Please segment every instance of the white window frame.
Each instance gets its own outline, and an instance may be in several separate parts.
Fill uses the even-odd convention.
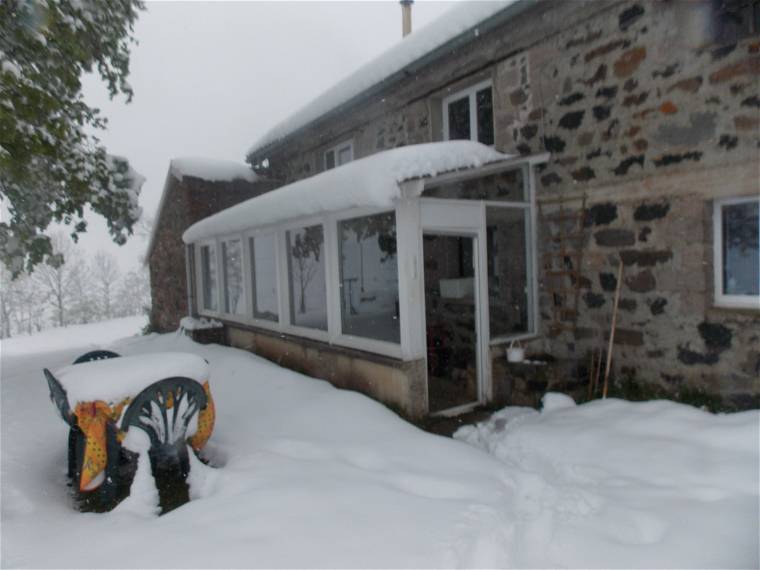
[[[221,271],[219,278],[220,286],[220,298],[221,302],[218,313],[228,319],[239,319],[249,313],[248,300],[243,298],[243,315],[225,312],[225,301],[227,286],[224,271],[225,266],[223,256],[224,249],[223,244],[227,242],[238,240],[241,244],[241,270],[243,273],[243,289],[241,293],[244,297],[246,293],[245,264],[245,249],[242,234],[237,233],[220,236],[218,240],[219,261],[218,265]]]
[[[399,288],[399,302],[401,306],[401,269],[399,261],[399,218],[398,207],[393,209],[385,208],[360,208],[344,211],[331,216],[330,226],[334,229],[334,247],[332,253],[330,279],[328,286],[328,293],[332,291],[334,314],[333,319],[335,323],[334,333],[331,337],[331,342],[348,347],[398,358],[403,358],[403,353],[401,345],[402,323],[402,310],[399,306],[399,324],[400,342],[396,343],[342,333],[342,310],[340,280],[340,253],[338,224],[342,221],[352,219],[393,212],[396,223],[397,241],[397,249],[396,258]]]
[[[283,287],[282,280],[281,231],[275,226],[259,227],[244,233],[244,279],[248,308],[246,314],[246,324],[274,331],[280,331],[282,319],[282,297]],[[255,239],[263,235],[274,235],[275,257],[275,287],[277,298],[278,320],[274,321],[258,318],[254,314],[254,299],[253,282],[251,278],[253,270],[250,247],[250,238]]]
[[[401,185],[401,196],[394,208],[350,208],[335,212],[301,217],[200,240],[193,243],[196,306],[200,315],[221,319],[232,324],[239,324],[325,343],[330,345],[360,350],[405,361],[425,358],[426,352],[424,321],[424,293],[422,259],[422,207],[425,202],[463,204],[473,204],[477,201],[421,198],[422,188],[473,176],[469,173],[459,172],[427,180],[418,179],[405,182]],[[342,334],[338,223],[343,220],[391,212],[395,214],[397,234],[397,263],[398,275],[400,344]],[[290,324],[290,286],[288,272],[286,232],[318,224],[323,227],[327,321],[327,331]],[[539,333],[536,249],[535,165],[546,160],[547,154],[528,159],[522,167],[527,171],[526,185],[529,193],[523,202],[497,202],[481,201],[479,205],[481,224],[485,229],[485,208],[490,205],[530,209],[529,247],[531,251],[528,257],[532,312],[530,316],[531,332],[505,337],[489,339],[487,290],[481,290],[483,334],[486,347],[518,338],[531,338]],[[275,234],[275,259],[279,317],[277,322],[254,318],[251,275],[249,238],[267,234]],[[223,287],[221,240],[241,239],[243,244],[243,276],[246,308],[245,316],[222,313]],[[210,311],[202,306],[203,286],[201,250],[205,246],[214,247],[218,280],[217,303],[220,311]],[[507,168],[502,164],[480,169],[477,176],[484,176]],[[479,259],[486,260],[486,245],[484,235],[479,241]],[[483,356],[484,374],[489,374],[490,358]],[[487,287],[487,279],[483,279],[482,287]]]
[[[495,99],[493,91],[493,81],[488,79],[452,94],[445,97],[442,101],[443,135],[443,140],[449,140],[449,115],[448,110],[449,104],[467,97],[469,102],[470,124],[470,135],[469,140],[478,142],[477,108],[476,93],[490,86],[492,93],[492,100],[495,104]],[[495,115],[492,119],[495,123]]]
[[[347,139],[327,149],[323,153],[323,159],[322,163],[324,172],[328,170],[327,163],[327,155],[329,152],[333,152],[334,160],[334,166],[331,168],[337,168],[343,164],[338,164],[339,151],[348,147],[350,154],[350,159],[346,162],[350,162],[354,160],[354,150],[353,139]]]
[[[723,274],[723,245],[722,241],[723,231],[723,223],[722,208],[726,206],[748,203],[760,203],[760,198],[753,196],[715,200],[713,206],[713,247],[714,299],[714,305],[718,307],[755,309],[760,311],[760,295],[755,296],[749,295],[731,295],[723,294],[724,289]]]
[[[289,221],[281,225],[278,240],[281,253],[278,257],[282,260],[279,274],[284,285],[280,290],[282,295],[280,322],[282,331],[297,336],[330,343],[330,332],[334,325],[331,321],[332,316],[330,286],[330,270],[329,261],[332,247],[331,236],[328,230],[330,225],[324,216],[312,216]],[[317,225],[321,226],[323,231],[323,256],[325,283],[325,295],[327,322],[327,330],[299,326],[292,323],[290,305],[291,285],[288,273],[288,263],[287,232]]]
[[[201,286],[197,288],[197,299],[198,313],[203,316],[216,317],[222,316],[221,310],[222,306],[222,300],[220,247],[218,238],[199,241],[196,245],[196,275],[197,283]],[[203,266],[202,249],[207,246],[213,248],[215,252],[215,260],[217,280],[217,289],[216,293],[217,303],[217,310],[215,311],[206,307],[204,301],[204,290],[206,284],[203,275]]]

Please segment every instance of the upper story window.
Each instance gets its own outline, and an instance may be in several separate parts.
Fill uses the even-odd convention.
[[[713,0],[715,11],[713,22],[713,40],[722,43],[730,43],[760,33],[760,0]]]
[[[443,100],[443,116],[444,140],[470,139],[490,146],[494,144],[494,124],[492,84],[490,80],[478,84],[449,96]]]
[[[760,224],[758,218],[758,212],[760,208],[760,199],[753,197],[717,201],[714,206],[715,288],[715,296],[716,304],[722,306],[737,307],[760,308]]]
[[[325,151],[324,156],[324,170],[328,170],[347,163],[353,160],[353,145],[352,141],[345,141]]]

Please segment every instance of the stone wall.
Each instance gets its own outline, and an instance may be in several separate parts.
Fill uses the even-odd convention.
[[[158,332],[166,332],[176,330],[182,317],[188,315],[185,252],[182,234],[192,224],[212,214],[274,188],[271,182],[259,181],[252,183],[241,179],[225,182],[204,180],[186,176],[180,179],[169,172],[165,185],[162,206],[156,220],[156,230],[152,249],[148,253],[152,303],[150,322],[151,329]]]
[[[603,346],[610,327],[612,299],[619,259],[625,264],[613,373],[632,376],[674,393],[686,387],[720,393],[740,408],[760,405],[760,313],[716,308],[713,304],[712,202],[720,197],[757,195],[760,172],[760,34],[732,33],[709,0],[689,2],[595,1],[539,2],[509,22],[484,33],[377,96],[303,130],[282,146],[268,150],[274,173],[287,182],[313,174],[321,168],[319,158],[326,147],[352,137],[356,158],[393,147],[441,139],[441,99],[452,92],[487,78],[493,79],[496,149],[523,155],[549,151],[552,158],[537,172],[537,195],[541,206],[539,255],[548,249],[554,228],[546,220],[559,206],[578,211],[585,195],[588,211],[583,230],[580,305],[576,331],[551,331],[552,302],[544,292],[540,297],[541,337],[533,348],[564,358],[587,360],[588,350]],[[541,272],[542,292],[546,284]]]

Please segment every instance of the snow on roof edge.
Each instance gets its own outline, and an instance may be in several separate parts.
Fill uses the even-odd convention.
[[[270,129],[251,146],[246,154],[247,159],[258,152],[283,140],[357,97],[367,93],[395,75],[450,43],[473,32],[476,38],[479,34],[478,27],[497,14],[512,6],[522,5],[526,7],[536,0],[495,0],[487,2],[464,2],[448,11],[426,26],[404,38],[398,43],[357,69],[302,107],[292,115],[278,123]]]
[[[213,159],[202,157],[176,157],[170,160],[170,165],[158,205],[155,212],[154,222],[143,260],[142,258],[143,265],[148,265],[151,253],[155,245],[160,218],[160,214],[163,209],[165,202],[169,183],[172,177],[180,181],[186,176],[190,176],[212,182],[227,181],[231,181],[237,179],[243,179],[253,183],[260,179],[247,165],[231,161]],[[214,163],[222,169],[225,165],[229,167],[230,171],[239,172],[245,176],[238,176],[227,180],[206,178],[185,172],[187,161],[197,162],[200,161],[205,161],[209,164]],[[248,174],[241,172],[243,168]]]
[[[187,156],[173,158],[170,162],[170,172],[177,178],[181,180],[185,177],[192,177],[213,182],[227,182],[239,179],[254,183],[258,178],[251,168],[245,164],[232,161],[215,159],[204,157]]]
[[[183,242],[190,243],[214,236],[238,232],[251,228],[303,217],[359,207],[392,207],[401,194],[399,184],[405,181],[434,176],[457,170],[477,168],[488,164],[509,160],[515,157],[497,151],[480,143],[467,140],[458,140],[405,146],[377,153],[298,181],[250,199],[195,223],[183,233]]]

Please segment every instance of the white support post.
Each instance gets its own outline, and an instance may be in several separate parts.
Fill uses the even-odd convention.
[[[406,196],[419,196],[423,182],[419,180],[402,184],[402,198],[399,202],[396,209],[398,271],[399,275],[399,292],[400,334],[403,360],[413,360],[426,357],[426,349],[424,307],[424,286],[423,277],[420,205],[419,198]]]

